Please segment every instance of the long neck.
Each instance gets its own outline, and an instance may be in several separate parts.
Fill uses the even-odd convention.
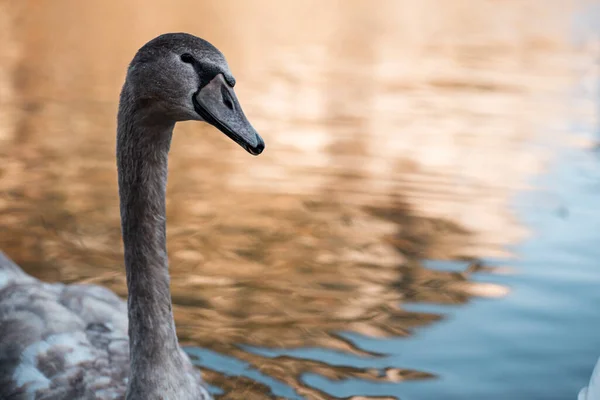
[[[162,379],[172,373],[169,369],[181,367],[183,361],[179,351],[174,322],[170,295],[165,223],[166,218],[165,203],[168,155],[174,123],[150,121],[136,107],[121,104],[118,117],[117,156],[121,218],[128,291],[128,307],[131,367],[129,392],[147,390],[149,386],[156,385],[155,379]]]

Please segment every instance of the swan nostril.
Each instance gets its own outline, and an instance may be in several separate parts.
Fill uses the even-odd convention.
[[[231,110],[234,110],[234,104],[232,100],[231,95],[228,91],[229,90],[223,84],[221,87],[221,92],[222,100],[224,105]]]

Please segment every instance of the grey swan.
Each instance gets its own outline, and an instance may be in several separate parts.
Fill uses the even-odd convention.
[[[166,225],[165,203],[168,153],[175,123],[187,120],[205,121],[220,130],[253,155],[261,154],[265,143],[246,118],[234,92],[235,80],[222,53],[207,41],[186,33],[168,33],[154,38],[139,49],[129,66],[120,97],[117,121],[117,142],[116,149],[122,233],[128,294],[127,304],[110,290],[97,285],[45,283],[26,274],[0,251],[0,400],[34,399],[38,400],[115,399],[140,400],[203,400],[212,398],[203,382],[199,372],[179,346],[173,317],[166,246]]]

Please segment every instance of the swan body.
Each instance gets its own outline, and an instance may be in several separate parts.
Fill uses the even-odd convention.
[[[143,46],[131,61],[120,97],[117,134],[117,160],[122,233],[125,252],[128,298],[126,303],[109,290],[96,285],[45,283],[26,274],[0,251],[0,400],[122,400],[211,400],[199,373],[179,346],[175,330],[170,293],[165,224],[166,220],[165,205],[168,152],[175,122],[189,120],[204,121],[216,127],[253,155],[261,154],[265,144],[247,120],[233,90],[235,81],[222,54],[208,42],[183,32],[160,35]]]
[[[580,391],[578,396],[578,400],[600,400],[600,359],[599,359],[594,369],[589,383],[587,387],[585,387]]]
[[[44,283],[27,275],[0,251],[0,399],[117,399],[125,393],[129,371],[129,352],[127,330],[127,304],[106,288],[93,285],[70,285]]]

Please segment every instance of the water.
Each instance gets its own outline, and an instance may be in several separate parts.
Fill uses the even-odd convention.
[[[145,40],[167,31],[187,31],[207,38],[223,50],[239,83],[235,88],[250,120],[267,142],[267,150],[258,158],[250,157],[213,129],[188,122],[177,127],[171,152],[168,197],[168,234],[174,306],[179,337],[217,392],[230,399],[301,398],[502,399],[569,399],[585,384],[600,352],[600,330],[597,212],[599,161],[596,145],[598,128],[598,6],[591,2],[481,1],[347,1],[282,3],[262,0],[244,2],[160,1],[5,1],[0,2],[0,213],[0,247],[31,274],[50,281],[100,283],[126,296],[120,239],[114,155],[116,100],[128,61]]]

